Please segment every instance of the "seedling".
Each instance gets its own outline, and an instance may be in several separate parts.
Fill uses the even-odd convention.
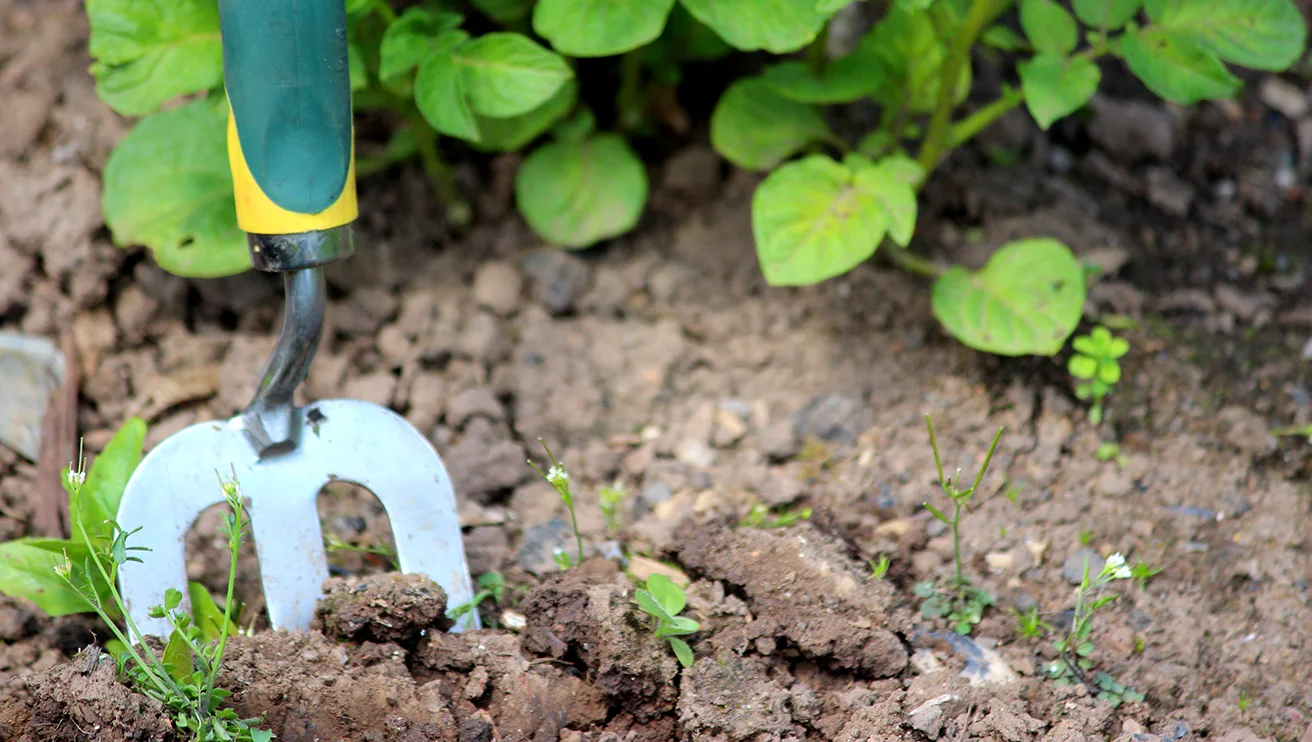
[[[1092,692],[1116,706],[1126,700],[1143,700],[1143,694],[1123,685],[1109,675],[1100,671],[1091,682],[1087,674],[1094,666],[1089,658],[1096,648],[1091,636],[1094,615],[1098,610],[1116,600],[1118,596],[1101,594],[1103,590],[1116,580],[1131,579],[1132,571],[1120,553],[1109,556],[1099,574],[1091,577],[1087,562],[1081,583],[1076,591],[1076,606],[1069,631],[1053,643],[1059,656],[1045,667],[1046,674],[1060,683],[1082,682]]]
[[[876,580],[883,579],[887,573],[891,565],[891,560],[887,554],[880,554],[877,560],[869,560],[868,563],[871,569],[871,578]]]
[[[1121,447],[1118,443],[1112,442],[1103,442],[1099,446],[1095,453],[1097,459],[1104,462],[1115,460],[1118,466],[1123,468],[1127,462],[1127,458],[1121,451]]]
[[[478,609],[483,602],[490,599],[495,604],[499,605],[503,603],[506,585],[504,577],[499,572],[489,572],[481,575],[477,578],[478,592],[467,602],[447,610],[447,617],[453,620],[458,620],[463,616]],[[493,629],[497,628],[497,623],[495,619],[490,622]]]
[[[558,551],[555,555],[556,562],[563,570],[581,564],[583,560],[583,547],[578,525],[574,501],[570,488],[570,478],[564,467],[556,459],[544,441],[540,440],[551,462],[551,466],[545,474],[532,460],[527,463],[552,486],[564,502],[570,514],[577,550],[576,558],[571,562],[571,558],[562,551]]]
[[[1245,714],[1251,703],[1251,699],[1246,690],[1241,689],[1239,693],[1238,702],[1237,701],[1238,708],[1241,714]]]
[[[222,704],[232,693],[215,685],[228,638],[235,629],[232,619],[233,595],[240,543],[249,524],[236,475],[231,480],[219,479],[229,509],[219,529],[227,541],[230,558],[225,608],[217,625],[196,618],[179,608],[183,594],[174,588],[166,591],[164,604],[150,607],[149,612],[153,618],[166,618],[172,629],[161,660],[146,642],[134,646],[110,615],[111,610],[126,620],[129,634],[140,635],[116,588],[115,571],[128,561],[143,562],[128,552],[150,550],[126,545],[133,532],[124,532],[111,520],[106,521],[111,538],[94,539],[81,518],[74,523],[86,546],[81,570],[75,570],[73,559],[65,550],[62,562],[53,569],[66,588],[86,601],[107,625],[123,650],[115,659],[119,672],[137,691],[163,704],[178,730],[195,742],[271,742],[274,733],[258,728],[259,718],[243,719]],[[72,503],[82,504],[82,487],[87,478],[79,461],[79,467],[70,466],[65,473],[71,491]],[[92,574],[100,576],[99,584],[83,576]],[[97,591],[101,586],[107,586],[107,596]]]
[[[608,532],[613,532],[618,530],[620,526],[619,513],[619,505],[627,498],[628,494],[624,489],[616,487],[604,487],[599,491],[598,498]]]
[[[806,507],[791,509],[785,509],[773,514],[771,508],[762,503],[755,503],[738,523],[739,527],[766,529],[787,527],[810,518],[813,509]]]
[[[933,582],[918,583],[914,588],[915,594],[923,599],[920,611],[925,618],[948,617],[958,634],[969,634],[973,626],[980,622],[985,608],[994,604],[994,599],[987,591],[974,586],[965,574],[960,545],[960,524],[963,512],[968,509],[968,504],[983,480],[1003,431],[999,428],[972,485],[965,489],[960,488],[961,470],[957,470],[955,478],[945,477],[930,415],[925,415],[938,475],[939,484],[953,506],[953,515],[949,517],[931,503],[924,503],[924,507],[941,522],[951,527],[953,539],[955,573],[946,596]]]
[[[1094,328],[1090,334],[1074,338],[1072,345],[1075,351],[1068,364],[1069,373],[1079,381],[1074,392],[1079,399],[1093,402],[1090,411],[1090,421],[1096,425],[1102,422],[1104,415],[1103,401],[1121,378],[1122,373],[1119,361],[1129,350],[1129,343],[1125,339],[1113,336],[1107,328],[1101,325]]]
[[[1131,569],[1131,578],[1137,581],[1140,590],[1146,589],[1146,582],[1163,571],[1163,567],[1156,567],[1144,562],[1137,562]]]
[[[1023,613],[1014,607],[1010,609],[1017,619],[1018,631],[1023,638],[1032,639],[1053,630],[1053,626],[1042,619],[1037,606],[1032,606]]]
[[[667,639],[680,664],[686,668],[692,665],[693,656],[691,648],[682,637],[697,632],[701,626],[693,619],[677,615],[686,607],[686,596],[683,590],[669,578],[660,574],[653,574],[646,580],[646,589],[637,589],[635,596],[636,602],[641,610],[656,619],[655,636]]]
[[[326,552],[350,552],[381,557],[385,559],[393,570],[400,570],[399,562],[395,550],[380,542],[373,545],[363,545],[346,542],[340,539],[337,535],[327,532],[324,536],[324,544]]]

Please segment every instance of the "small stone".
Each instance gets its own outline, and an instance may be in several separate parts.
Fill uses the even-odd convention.
[[[654,574],[661,574],[668,578],[680,587],[685,588],[691,583],[690,579],[683,571],[665,564],[656,560],[641,556],[635,556],[629,559],[628,571],[635,577],[644,583]]]
[[[633,510],[633,520],[641,520],[658,505],[669,500],[673,497],[673,491],[664,481],[655,481],[646,485],[637,495],[634,499]]]
[[[554,556],[559,552],[567,552],[573,555],[574,547],[573,533],[568,523],[559,517],[527,528],[523,533],[522,544],[516,556],[516,562],[519,567],[532,574],[540,577],[561,570]]]
[[[1133,489],[1133,484],[1129,477],[1118,470],[1109,470],[1102,473],[1096,481],[1096,490],[1099,495],[1110,497],[1121,497],[1129,493]]]
[[[853,444],[861,434],[874,425],[874,415],[869,405],[860,395],[849,393],[835,393],[815,396],[804,408],[794,415],[792,420],[796,437],[802,439],[813,437],[832,443]]]
[[[1048,546],[1047,542],[1026,540],[1025,546],[1032,556],[1036,566],[1041,565]]]
[[[715,413],[715,431],[713,435],[713,442],[715,446],[723,448],[733,445],[745,434],[748,427],[741,416],[721,406]]]
[[[471,418],[477,415],[482,415],[492,420],[502,420],[505,416],[505,412],[501,404],[490,390],[486,388],[471,388],[458,393],[447,402],[446,420],[449,425],[462,426]]]
[[[147,328],[154,317],[159,303],[145,294],[140,288],[134,285],[128,285],[120,294],[114,308],[115,319],[124,338],[130,344],[140,343],[145,337]]]
[[[783,420],[770,425],[762,431],[757,442],[757,446],[760,452],[774,460],[779,461],[787,460],[796,456],[800,450],[800,443],[793,425],[790,421]]]
[[[525,256],[521,264],[529,279],[533,298],[555,316],[570,310],[586,288],[590,277],[589,265],[580,258],[553,247],[534,251]]]
[[[411,383],[409,398],[409,409],[406,415],[408,421],[423,433],[428,434],[444,412],[446,401],[445,380],[436,372],[420,372]]]
[[[343,397],[350,399],[358,399],[385,407],[390,406],[397,386],[397,377],[389,372],[381,371],[350,379],[343,386]]]
[[[1146,157],[1168,160],[1176,147],[1176,128],[1170,114],[1162,104],[1098,96],[1093,101],[1094,116],[1089,128],[1089,135],[1108,155],[1129,164]]]
[[[914,525],[914,521],[909,518],[898,518],[891,520],[880,523],[876,528],[874,533],[878,537],[884,537],[901,538],[911,531]]]
[[[1147,173],[1147,194],[1149,201],[1168,215],[1182,218],[1188,215],[1190,207],[1195,197],[1195,192],[1192,185],[1178,177],[1171,171],[1161,167],[1151,167]]]
[[[1290,119],[1295,120],[1301,119],[1309,110],[1309,102],[1307,94],[1300,88],[1278,77],[1270,76],[1263,80],[1259,88],[1259,95],[1263,103]]]
[[[481,265],[475,277],[472,288],[473,298],[477,304],[501,316],[507,316],[513,313],[518,307],[523,286],[523,280],[519,271],[511,264],[501,261],[492,261]]]
[[[802,482],[792,476],[783,475],[769,477],[758,487],[758,493],[761,499],[766,505],[773,506],[785,505],[798,499],[804,493],[805,488]]]
[[[992,552],[985,555],[985,559],[986,563],[990,569],[996,572],[1005,572],[1011,569],[1015,564],[1015,559],[1012,554],[1005,552]]]
[[[464,697],[470,700],[477,699],[484,695],[488,685],[489,678],[489,674],[486,668],[481,665],[477,665],[469,674],[464,690]]]
[[[693,438],[689,438],[680,442],[676,448],[675,455],[678,461],[690,467],[697,469],[708,469],[715,463],[716,453],[704,442]]]
[[[907,714],[913,728],[924,734],[931,739],[937,739],[944,725],[944,714],[942,705],[957,698],[949,693],[929,700]]]
[[[1278,443],[1270,433],[1263,419],[1250,409],[1236,405],[1231,405],[1222,409],[1217,416],[1223,430],[1226,442],[1242,451],[1251,455],[1266,455],[1276,450]]]
[[[1086,560],[1090,579],[1100,573],[1105,564],[1103,558],[1095,552],[1089,549],[1082,549],[1068,556],[1063,565],[1063,575],[1071,584],[1078,585],[1082,583],[1085,573]]]
[[[492,316],[484,312],[476,312],[470,316],[463,329],[457,342],[458,349],[469,357],[489,364],[502,359],[509,355],[511,348],[509,341],[503,334],[497,320]]]

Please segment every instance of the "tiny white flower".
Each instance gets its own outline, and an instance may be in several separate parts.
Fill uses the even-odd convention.
[[[1125,566],[1121,566],[1116,571],[1114,576],[1118,579],[1128,579],[1132,577],[1132,572],[1130,568]]]
[[[86,477],[86,472],[76,470],[70,467],[67,475],[70,486],[76,488],[84,484]]]
[[[562,466],[556,465],[551,467],[546,477],[549,483],[555,486],[560,486],[568,482],[569,476]]]
[[[1116,553],[1107,558],[1106,565],[1106,569],[1110,572],[1117,571],[1125,565],[1125,559],[1120,553]]]

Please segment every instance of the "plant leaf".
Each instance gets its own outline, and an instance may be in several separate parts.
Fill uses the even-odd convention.
[[[601,133],[579,141],[555,141],[539,147],[525,159],[515,178],[516,201],[525,219],[536,232],[549,242],[570,249],[581,249],[625,233],[635,226],[645,206],[649,191],[649,183],[644,165],[622,137],[613,133]]]
[[[168,670],[171,677],[180,684],[188,684],[194,669],[192,652],[184,637],[175,629],[171,633],[164,651],[163,663],[168,666]]]
[[[1095,93],[1101,79],[1100,71],[1096,63],[1086,57],[1068,57],[1052,52],[1042,52],[1031,59],[1019,62],[1017,66],[1021,79],[1025,102],[1031,114],[1042,129],[1046,130],[1056,121],[1079,110]]]
[[[781,62],[764,69],[762,76],[775,94],[802,103],[821,104],[851,103],[873,93],[881,83],[879,69],[870,64],[870,59],[865,55],[854,52],[829,62],[818,76],[803,62],[794,60]]]
[[[1005,356],[1052,355],[1059,351],[1080,320],[1085,297],[1085,286],[1080,265],[1066,245],[1049,238],[1032,238],[1009,243],[998,250],[981,270],[972,273],[962,267],[953,267],[936,281],[932,291],[932,309],[935,316],[952,335],[970,348]]]
[[[513,23],[527,16],[532,7],[534,0],[472,0],[474,6],[490,18],[501,24]]]
[[[832,134],[819,110],[812,106],[787,99],[776,93],[770,83],[758,77],[740,79],[730,85],[719,100],[711,117],[711,142],[716,151],[732,163],[744,169],[760,171],[771,170],[811,142],[831,138]]]
[[[106,162],[102,178],[102,211],[117,246],[144,245],[152,250],[155,261],[170,274],[192,278],[211,278],[238,274],[252,267],[244,233],[237,226],[231,171],[226,152],[226,103],[219,107],[208,101],[196,101],[143,118],[116,146]]]
[[[1153,21],[1162,28],[1190,35],[1202,50],[1215,55],[1223,61],[1257,70],[1280,71],[1290,66],[1302,55],[1307,38],[1306,24],[1297,6],[1289,0],[1166,0],[1156,6]]]
[[[463,17],[456,13],[429,10],[421,7],[410,7],[384,32],[379,49],[379,79],[385,81],[394,79],[415,69],[432,54],[447,51],[470,37],[462,32],[453,35],[463,21]]]
[[[480,141],[474,143],[476,148],[483,151],[493,151],[508,152],[521,150],[569,114],[577,102],[578,84],[572,78],[551,98],[542,105],[523,115],[509,118],[491,118],[476,115],[477,127],[481,135]]]
[[[140,418],[132,417],[127,420],[92,463],[78,497],[70,499],[70,521],[76,524],[80,519],[89,537],[108,536],[111,530],[105,522],[116,518],[120,502],[128,481],[141,460],[147,425]],[[81,537],[74,525],[74,538]]]
[[[1017,51],[1026,47],[1029,43],[1009,27],[1000,24],[988,27],[981,35],[980,39],[982,43],[1003,51]]]
[[[1142,0],[1072,0],[1072,6],[1075,14],[1082,23],[1095,29],[1117,30],[1134,18],[1142,4]]]
[[[196,625],[201,629],[203,638],[207,643],[220,639],[224,623],[224,612],[215,602],[208,590],[203,584],[196,582],[188,582],[188,588],[191,610]],[[228,624],[228,632],[230,636],[238,631],[238,626],[229,619]]]
[[[484,116],[505,118],[525,114],[548,101],[574,74],[564,59],[521,34],[504,32],[487,33],[454,49],[453,58],[461,70],[461,85],[473,109]]]
[[[676,616],[686,607],[686,597],[682,589],[667,576],[662,574],[653,574],[646,582],[646,588],[662,606],[670,616]]]
[[[678,660],[683,667],[691,667],[693,660],[693,654],[691,649],[687,642],[677,637],[669,637],[668,640]]]
[[[602,57],[622,54],[650,43],[660,36],[675,0],[539,0],[533,12],[533,28],[536,33],[549,41],[558,52],[573,57]]]
[[[1022,27],[1031,44],[1039,52],[1052,52],[1062,55],[1070,54],[1075,48],[1078,42],[1078,30],[1075,21],[1065,9],[1052,0],[1021,0],[1020,9],[1020,18]]]
[[[666,635],[685,635],[697,632],[700,628],[700,624],[693,619],[687,617],[675,615],[672,622],[665,626],[666,631]]]
[[[635,593],[635,599],[641,609],[646,613],[656,618],[663,624],[672,622],[674,619],[654,597],[647,591],[643,589],[638,589]]]
[[[1097,364],[1097,375],[1099,380],[1108,385],[1114,385],[1120,380],[1122,373],[1120,365],[1113,359],[1108,361],[1103,361]]]
[[[1220,60],[1202,49],[1191,34],[1149,27],[1135,32],[1127,32],[1120,40],[1121,53],[1131,71],[1153,92],[1170,101],[1185,105],[1191,105],[1202,100],[1231,98],[1240,89],[1241,81],[1234,77]]]
[[[1090,357],[1083,355],[1073,355],[1068,362],[1068,370],[1071,375],[1079,379],[1092,379],[1097,370],[1098,365],[1096,360]]]
[[[712,29],[730,45],[742,51],[766,50],[778,55],[798,50],[815,39],[828,18],[828,14],[817,9],[817,0],[681,0],[682,5],[697,19]]]
[[[126,116],[143,116],[154,112],[164,103],[178,96],[217,87],[222,81],[222,55],[218,7],[214,0],[86,0],[86,11],[90,26],[89,53],[96,60],[91,66],[98,95],[115,111]]]
[[[914,222],[915,200],[910,186],[897,181],[893,167],[865,166],[856,171],[823,155],[812,155],[774,170],[757,188],[752,205],[752,222],[758,257],[766,282],[774,286],[810,285],[844,273],[873,255],[883,239],[892,230],[902,237]]]
[[[923,114],[932,112],[937,105],[942,67],[948,51],[928,11],[910,9],[896,3],[862,40],[855,53],[870,59],[879,67],[882,82],[875,94],[885,106],[896,107],[905,102],[911,113]],[[962,103],[969,91],[972,78],[971,65],[963,65],[954,95],[954,104]]]
[[[427,121],[439,133],[475,142],[480,141],[481,135],[474,114],[462,88],[460,71],[452,55],[448,53],[433,53],[421,64],[415,79],[414,92],[416,106]]]
[[[13,597],[24,598],[34,603],[49,616],[61,616],[93,611],[92,606],[57,575],[54,567],[65,564],[65,551],[74,565],[73,581],[77,582],[79,567],[90,553],[81,543],[50,539],[21,538],[0,544],[0,593]]]

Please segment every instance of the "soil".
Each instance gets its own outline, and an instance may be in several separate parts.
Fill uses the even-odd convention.
[[[914,249],[935,259],[979,265],[1004,241],[1037,234],[1060,238],[1105,273],[1091,291],[1086,317],[1120,316],[1132,346],[1105,425],[1093,425],[1064,372],[1064,359],[1001,359],[962,348],[929,315],[927,282],[874,261],[820,287],[769,289],[756,266],[748,213],[757,176],[727,168],[709,148],[704,126],[665,136],[673,153],[653,160],[651,208],[634,234],[576,255],[544,247],[515,214],[508,186],[513,156],[461,167],[481,216],[470,234],[452,237],[417,166],[362,179],[358,255],[330,271],[329,327],[302,398],[361,398],[396,409],[433,440],[456,483],[471,573],[501,572],[508,586],[500,604],[484,603],[482,631],[449,634],[440,587],[393,571],[387,515],[367,492],[334,484],[321,500],[325,532],[358,550],[332,549],[332,577],[311,633],[267,632],[253,550],[243,558],[237,587],[255,631],[232,639],[220,678],[242,716],[262,715],[281,740],[1085,740],[1300,740],[1312,721],[1309,447],[1301,437],[1273,437],[1271,427],[1312,422],[1307,366],[1312,319],[1305,235],[1312,138],[1305,78],[1254,76],[1241,99],[1183,111],[1157,102],[1112,65],[1092,110],[1041,133],[1021,112],[1000,122],[948,162],[928,185]],[[194,421],[232,416],[247,401],[278,327],[279,283],[267,275],[189,281],[163,274],[140,249],[117,249],[100,219],[98,175],[112,146],[130,126],[97,100],[87,69],[85,11],[71,0],[0,0],[0,328],[72,341],[82,381],[77,430],[94,456],[129,414],[148,419],[148,447]],[[49,619],[23,600],[0,599],[0,739],[25,740],[182,740],[158,705],[117,682],[98,624],[85,616]],[[1042,677],[1055,638],[1024,638],[1011,611],[1037,607],[1054,628],[1069,625],[1079,565],[1117,552],[1162,569],[1148,581],[1120,581],[1094,623],[1092,664],[1147,696],[1118,706]],[[914,584],[952,575],[953,538],[921,505],[941,500],[925,421],[932,414],[945,469],[975,472],[998,426],[1006,430],[960,534],[966,569],[997,601],[967,638],[920,614]],[[684,669],[634,602],[634,581],[657,570],[686,585],[694,662]],[[35,463],[0,448],[0,539],[33,534],[45,491]],[[587,560],[562,573],[554,554],[575,548],[566,507],[524,462],[545,460],[540,437],[570,470]],[[208,513],[189,536],[189,574],[221,596],[227,563]],[[755,503],[812,515],[784,528],[755,528],[740,523]],[[596,494],[610,485],[629,493],[608,524]],[[979,86],[996,84],[1000,73],[982,59]],[[888,574],[874,578],[869,561],[889,556]],[[1116,440],[1121,455],[1103,462],[1098,449]]]

